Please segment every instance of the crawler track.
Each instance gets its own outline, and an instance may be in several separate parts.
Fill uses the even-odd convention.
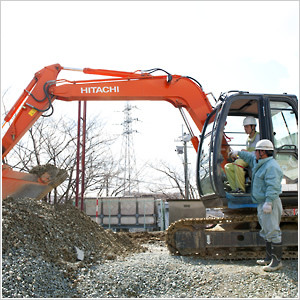
[[[246,259],[255,259],[264,257],[265,253],[265,244],[263,240],[259,235],[260,229],[256,215],[249,215],[245,216],[238,216],[219,218],[204,218],[182,219],[171,224],[167,230],[166,239],[167,246],[170,252],[175,255],[196,255],[203,258],[208,259],[237,260]],[[298,229],[297,231],[298,216],[282,217],[281,224],[283,244],[283,259],[291,259],[298,258]]]

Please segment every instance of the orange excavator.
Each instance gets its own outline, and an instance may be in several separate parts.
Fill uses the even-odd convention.
[[[260,240],[258,233],[258,225],[255,213],[255,204],[251,202],[250,192],[252,176],[248,175],[248,187],[244,194],[235,194],[228,190],[224,167],[229,160],[228,154],[231,148],[238,150],[244,148],[245,133],[240,130],[241,118],[251,116],[257,119],[261,139],[270,139],[276,148],[276,158],[284,173],[281,198],[285,209],[297,210],[298,206],[298,102],[296,95],[284,94],[255,94],[239,91],[232,91],[222,94],[213,106],[204,92],[200,83],[191,77],[171,74],[161,69],[153,69],[145,71],[126,72],[87,68],[81,69],[67,68],[57,64],[45,67],[37,73],[3,120],[10,124],[2,140],[2,160],[44,112],[53,110],[53,100],[72,101],[108,101],[133,100],[167,101],[180,110],[190,134],[192,143],[197,152],[197,184],[203,209],[199,213],[199,218],[184,218],[171,224],[167,231],[166,242],[171,253],[183,255],[197,254],[205,257],[238,259],[242,257],[257,257],[259,251],[264,251],[264,241]],[[2,165],[2,199],[10,196],[16,198],[28,197],[40,199],[66,179],[67,175],[65,171],[54,168],[47,169],[39,168],[29,174],[14,171],[7,163]],[[297,215],[290,215],[282,218],[283,235],[284,257],[291,258],[297,256],[298,235],[297,230]],[[100,79],[73,81],[56,78],[62,70],[76,71],[102,76]],[[221,218],[206,218],[206,212],[208,208],[221,209],[225,216]],[[194,135],[186,117],[184,109],[188,112],[201,134],[199,139]],[[222,230],[214,230],[207,228],[212,224]],[[163,72],[163,75],[153,75],[158,71]]]

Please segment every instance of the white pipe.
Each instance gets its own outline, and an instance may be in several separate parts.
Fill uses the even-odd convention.
[[[67,70],[76,71],[83,72],[83,69],[79,68],[64,67],[62,67],[63,70]]]

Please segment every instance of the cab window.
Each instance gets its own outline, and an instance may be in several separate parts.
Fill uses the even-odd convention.
[[[298,190],[298,151],[297,153],[298,145],[298,135],[297,120],[296,115],[293,109],[289,103],[281,101],[270,101],[271,116],[272,120],[274,146],[276,150],[275,158],[279,164],[284,174],[282,182],[282,191],[291,191]]]
[[[248,137],[244,129],[243,122],[246,116],[228,116],[226,122],[225,126],[224,133],[230,146],[232,150],[236,150],[239,151],[245,149],[246,149],[246,141]],[[257,118],[255,118],[256,120],[256,131],[259,132],[259,122]]]
[[[296,116],[292,108],[288,103],[284,102],[271,101],[270,104],[272,120],[273,128],[274,144],[275,148],[279,148],[285,145],[293,145],[298,147],[298,142],[297,121]]]

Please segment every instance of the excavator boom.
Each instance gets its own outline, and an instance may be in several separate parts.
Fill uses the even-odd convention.
[[[14,118],[11,124],[2,139],[2,161],[9,152],[38,119],[42,114],[50,109],[54,98],[49,96],[47,93],[47,89],[49,82],[53,82],[57,77],[62,68],[60,65],[56,64],[47,67],[35,73],[34,77],[13,106],[4,119],[6,125],[12,118]]]
[[[212,112],[212,107],[206,95],[203,91],[200,84],[188,77],[176,75],[172,75],[166,72],[166,75],[153,76],[152,73],[156,71],[163,71],[160,69],[154,69],[147,71],[128,72],[86,68],[82,69],[78,69],[63,67],[57,63],[46,67],[36,73],[34,77],[13,106],[4,119],[5,123],[12,122],[2,139],[2,160],[6,157],[9,152],[38,119],[43,114],[53,109],[52,104],[54,100],[71,101],[117,101],[132,100],[167,101],[175,107],[180,109],[185,108],[201,132],[208,113]],[[64,180],[64,176],[60,176],[61,180],[53,180],[55,184],[45,184],[38,178],[21,174],[4,165],[5,175],[3,178],[3,190],[2,194],[3,198],[13,195],[22,196],[21,189],[28,197],[28,191],[34,189],[28,188],[29,181],[31,185],[44,185],[43,189],[48,191],[59,184]],[[91,80],[71,81],[64,79],[57,79],[58,75],[63,70],[80,71],[86,74],[92,74],[110,77]],[[198,138],[192,134],[192,142],[197,152],[198,147]],[[39,195],[46,194],[41,192]]]

